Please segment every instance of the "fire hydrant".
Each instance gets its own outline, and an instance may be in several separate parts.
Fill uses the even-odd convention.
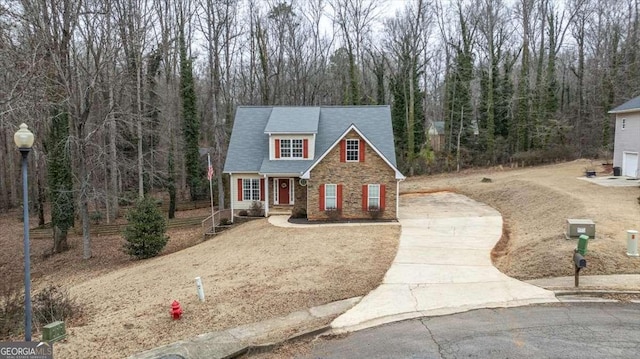
[[[183,311],[181,308],[180,303],[176,300],[175,299],[171,305],[171,309],[170,314],[171,314],[173,319],[176,320],[180,319],[181,315],[182,315]]]

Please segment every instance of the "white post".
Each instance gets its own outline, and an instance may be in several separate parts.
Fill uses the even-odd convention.
[[[399,188],[400,180],[397,180],[396,187],[396,219],[399,219]]]
[[[230,211],[231,223],[234,223],[234,194],[238,192],[234,185],[235,180],[234,182],[233,174],[229,172],[229,178],[230,184],[229,182],[230,194],[229,200],[230,206]]]
[[[208,176],[210,187],[210,192],[211,210],[212,216],[211,214],[212,226],[212,231],[214,235],[215,233],[215,223],[214,208],[213,195],[212,182],[213,174],[210,157],[210,155],[208,152]]]
[[[264,188],[265,192],[264,196],[265,200],[265,206],[264,204],[265,210],[265,217],[268,217],[269,215],[269,191],[268,178],[266,174],[264,176],[265,183]]]
[[[197,293],[200,301],[203,302],[205,301],[203,286],[202,282],[201,277],[196,277],[195,280],[197,289]]]
[[[638,231],[634,230],[627,230],[627,256],[633,257],[637,257],[640,256],[638,252]]]

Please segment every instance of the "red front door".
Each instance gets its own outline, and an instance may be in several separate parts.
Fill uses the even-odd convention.
[[[286,205],[290,204],[290,196],[289,179],[278,179],[278,191],[279,204],[286,204]]]

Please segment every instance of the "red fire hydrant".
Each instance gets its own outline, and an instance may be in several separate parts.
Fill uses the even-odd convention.
[[[181,308],[180,303],[176,300],[175,299],[171,305],[171,309],[170,314],[171,314],[173,319],[176,320],[180,319],[181,315],[182,315],[183,311]]]

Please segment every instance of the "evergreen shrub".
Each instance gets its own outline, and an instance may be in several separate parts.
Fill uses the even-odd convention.
[[[131,256],[141,259],[150,258],[156,256],[166,245],[169,239],[166,235],[167,223],[153,198],[144,198],[136,204],[134,208],[128,211],[126,216],[128,223],[123,233],[126,242],[124,246],[124,251]]]

